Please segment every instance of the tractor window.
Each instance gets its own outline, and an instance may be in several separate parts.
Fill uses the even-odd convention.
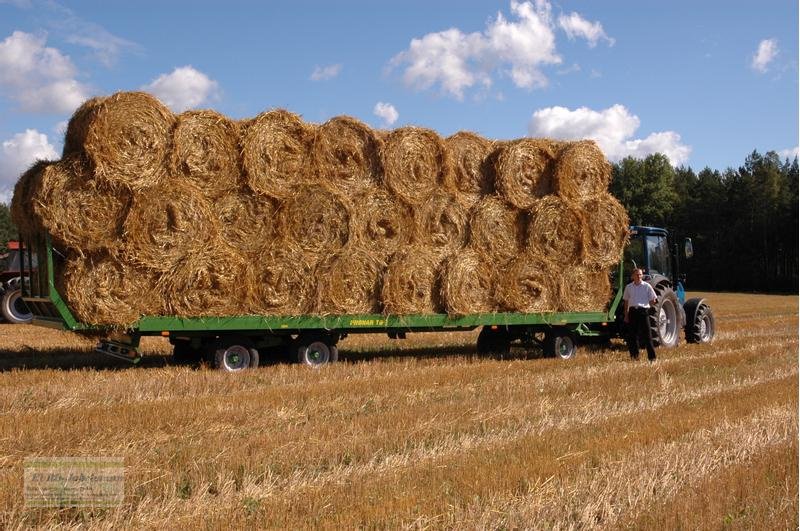
[[[647,243],[647,249],[650,265],[649,274],[660,274],[667,277],[671,277],[671,262],[669,250],[669,245],[666,237],[662,236],[651,236],[646,239]]]
[[[625,250],[624,255],[623,274],[626,281],[630,278],[632,271],[634,267],[633,263],[635,262],[636,266],[641,268],[645,266],[644,259],[643,239],[639,236],[633,236]]]

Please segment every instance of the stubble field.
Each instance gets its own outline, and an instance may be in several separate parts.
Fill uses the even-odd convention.
[[[621,342],[604,349],[582,348],[577,358],[567,362],[519,355],[505,360],[479,358],[474,351],[476,333],[420,334],[398,342],[377,335],[346,338],[340,345],[342,363],[315,371],[300,366],[276,364],[235,375],[170,364],[168,345],[161,339],[147,340],[144,365],[135,368],[91,352],[94,343],[76,336],[28,326],[0,326],[0,527],[143,528],[381,527],[445,528],[798,528],[798,297],[705,293],[716,313],[718,330],[715,343],[660,350],[657,363],[631,362]],[[29,509],[23,499],[23,459],[34,456],[123,456],[126,468],[124,504],[110,509]]]

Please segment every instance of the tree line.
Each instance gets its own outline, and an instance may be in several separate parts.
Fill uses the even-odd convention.
[[[611,191],[627,208],[632,224],[664,227],[669,230],[674,242],[680,243],[685,237],[693,238],[694,258],[681,261],[681,271],[687,273],[687,290],[781,292],[798,292],[798,159],[781,161],[777,153],[771,151],[763,155],[754,150],[738,169],[729,168],[721,172],[707,167],[698,173],[687,167],[673,168],[663,154],[654,154],[642,159],[626,158],[614,164]]]

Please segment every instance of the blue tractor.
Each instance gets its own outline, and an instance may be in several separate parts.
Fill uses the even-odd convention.
[[[693,256],[692,240],[686,237],[682,251],[677,244],[671,246],[668,237],[668,232],[662,228],[633,226],[629,243],[624,254],[623,275],[628,279],[634,267],[638,267],[644,270],[643,279],[653,287],[657,295],[658,301],[650,316],[652,338],[656,346],[671,348],[678,345],[681,328],[688,343],[707,343],[713,339],[715,332],[715,321],[713,312],[706,299],[702,298],[685,299],[684,285],[686,276],[680,273],[680,262],[681,254],[686,260]],[[614,325],[615,335],[625,335],[621,304]]]

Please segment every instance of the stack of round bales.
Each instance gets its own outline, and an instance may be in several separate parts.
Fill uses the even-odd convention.
[[[377,132],[356,119],[340,116],[316,126],[285,110],[270,110],[248,120],[235,121],[213,111],[188,111],[176,116],[152,96],[142,93],[121,93],[89,100],[77,110],[68,124],[62,160],[34,164],[18,181],[11,210],[14,222],[25,236],[47,231],[65,258],[57,269],[57,286],[81,322],[126,327],[143,315],[214,316],[243,315],[400,314],[583,311],[604,309],[610,294],[608,267],[617,263],[627,236],[627,217],[621,205],[608,194],[610,166],[594,142],[560,142],[541,138],[498,143],[464,131],[444,139],[432,130],[412,126]]]

